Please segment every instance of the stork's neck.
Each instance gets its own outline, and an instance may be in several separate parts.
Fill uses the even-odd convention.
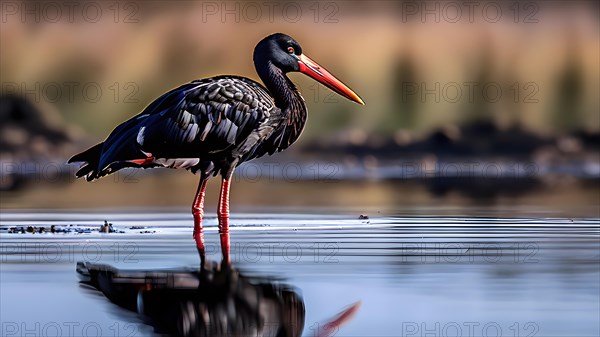
[[[266,64],[261,65],[257,65],[256,69],[263,82],[273,97],[276,105],[282,112],[282,116],[283,120],[280,120],[276,128],[269,138],[269,142],[279,151],[288,147],[298,139],[306,124],[307,110],[304,100],[295,86],[287,76],[277,67],[267,60]]]
[[[296,87],[286,75],[282,71],[271,62],[267,61],[264,65],[257,65],[256,70],[261,79],[273,97],[275,101],[276,106],[281,109],[284,114],[301,114],[306,115],[307,111],[304,100],[298,91]]]

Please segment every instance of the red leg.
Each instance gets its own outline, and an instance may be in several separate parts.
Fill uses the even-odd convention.
[[[204,205],[205,190],[208,178],[203,175],[202,174],[199,183],[197,192],[192,206],[192,213],[194,221],[194,226],[193,237],[195,241],[201,261],[201,266],[205,265],[204,264],[205,258],[205,253],[204,238],[202,226],[202,221],[204,213],[203,211]]]
[[[219,230],[221,245],[221,249],[223,257],[224,262],[228,264],[230,263],[230,250],[229,227],[229,193],[231,180],[227,179],[222,179],[218,210],[217,210],[219,225]]]

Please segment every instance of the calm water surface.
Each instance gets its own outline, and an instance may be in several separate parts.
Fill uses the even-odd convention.
[[[231,236],[233,268],[246,277],[260,277],[262,281],[289,286],[305,302],[304,336],[313,336],[316,328],[356,302],[362,303],[355,315],[333,335],[339,336],[600,336],[600,223],[598,218],[553,218],[534,216],[490,217],[485,209],[473,209],[470,215],[407,216],[371,215],[369,219],[359,219],[353,214],[308,215],[310,208],[297,214],[251,213],[233,215]],[[81,336],[154,336],[154,329],[143,322],[137,314],[118,308],[99,293],[79,284],[75,263],[79,261],[107,264],[123,270],[194,270],[199,263],[191,235],[191,216],[186,212],[124,213],[53,212],[49,213],[12,211],[2,213],[1,232],[0,304],[2,336]],[[7,228],[28,225],[80,229],[84,233],[9,234]],[[216,219],[210,217],[205,221],[208,256],[211,261],[220,261]],[[85,234],[85,229],[98,227],[106,218],[120,233],[102,234],[94,231]]]

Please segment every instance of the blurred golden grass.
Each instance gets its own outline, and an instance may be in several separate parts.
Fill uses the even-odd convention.
[[[297,38],[306,53],[326,67],[359,93],[368,105],[361,107],[337,98],[335,104],[326,101],[327,88],[315,90],[311,80],[298,75],[291,76],[301,89],[309,105],[310,117],[304,140],[322,133],[359,129],[369,132],[392,133],[399,129],[408,129],[421,134],[449,123],[462,123],[474,117],[492,119],[509,124],[517,123],[541,133],[568,131],[567,125],[594,130],[600,130],[600,109],[599,20],[589,4],[580,2],[540,7],[536,23],[516,23],[509,18],[491,24],[480,19],[473,22],[404,22],[393,3],[385,2],[364,3],[338,2],[337,23],[315,23],[314,13],[309,10],[295,24],[276,16],[273,23],[266,19],[254,24],[243,19],[238,23],[230,16],[223,22],[218,16],[207,19],[203,3],[158,1],[139,4],[138,23],[115,22],[113,15],[103,15],[97,23],[76,22],[40,23],[25,22],[16,14],[2,19],[0,62],[2,83],[24,83],[26,88],[33,88],[35,83],[96,82],[104,91],[100,101],[91,102],[80,99],[73,102],[61,100],[54,105],[69,122],[80,126],[95,140],[103,138],[116,124],[137,113],[162,92],[193,79],[222,74],[235,74],[257,79],[252,62],[252,49],[259,39],[273,32],[283,32]],[[398,104],[399,88],[395,81],[395,69],[401,60],[408,60],[414,69],[414,81],[431,88],[436,84],[488,81],[507,87],[517,81],[520,85],[535,83],[539,89],[535,97],[539,103],[514,103],[512,94],[504,92],[501,100],[472,115],[464,111],[477,108],[463,103],[436,102],[430,97],[416,103],[413,122],[398,122],[397,117],[405,113]],[[575,78],[582,83],[576,96],[577,106],[556,112],[561,89],[560,82],[571,63],[575,65]],[[135,103],[125,103],[121,97],[115,101],[113,93],[105,89],[117,82],[121,88],[131,81],[138,89]],[[563,127],[553,115],[559,113],[572,120]]]

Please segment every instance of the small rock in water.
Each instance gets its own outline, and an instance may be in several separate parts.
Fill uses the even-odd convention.
[[[104,219],[104,223],[100,228],[100,232],[103,233],[113,233],[118,232],[113,228],[113,224],[111,223],[109,223],[105,220]]]

